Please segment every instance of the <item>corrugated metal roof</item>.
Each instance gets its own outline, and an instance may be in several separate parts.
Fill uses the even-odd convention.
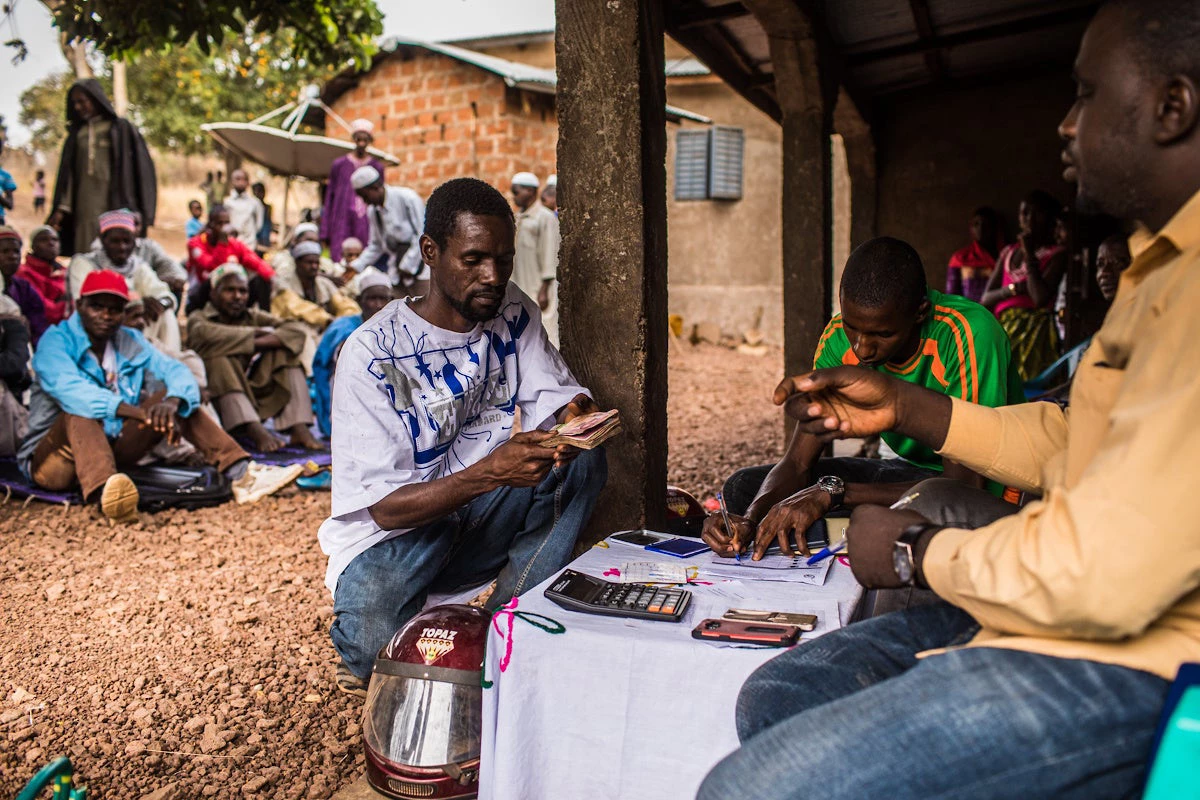
[[[555,70],[537,67],[470,50],[450,44],[395,37],[388,37],[380,43],[381,50],[390,53],[402,47],[419,48],[470,64],[500,77],[507,86],[552,95],[556,93],[556,75]],[[327,85],[322,97],[327,104],[331,104],[352,85],[358,75],[351,69],[339,74]],[[668,105],[665,108],[669,121],[676,122],[684,119],[704,124],[712,124],[711,118],[680,108]]]
[[[462,62],[471,64],[501,77],[507,86],[554,94],[557,79],[554,70],[537,67],[470,50],[449,44],[396,37],[390,37],[381,44],[381,48],[391,52],[402,46],[417,47],[449,57]]]

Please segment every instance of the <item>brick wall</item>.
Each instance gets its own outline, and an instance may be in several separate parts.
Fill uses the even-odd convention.
[[[474,176],[484,179],[508,195],[510,177],[516,172],[530,170],[543,179],[554,171],[557,131],[553,96],[507,88],[500,76],[447,57],[414,48],[403,48],[379,64],[333,104],[334,111],[346,121],[364,117],[375,123],[375,146],[399,158],[400,166],[387,168],[387,183],[407,186],[426,197],[438,184],[455,177]],[[326,134],[339,139],[348,136],[337,122],[327,118]]]

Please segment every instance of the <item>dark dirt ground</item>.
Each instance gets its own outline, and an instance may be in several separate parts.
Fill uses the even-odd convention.
[[[137,524],[112,528],[92,509],[9,504],[0,507],[0,797],[11,797],[39,767],[58,755],[69,755],[94,798],[326,798],[362,773],[360,702],[333,689],[335,655],[327,636],[333,605],[323,582],[325,563],[314,533],[329,510],[329,495],[293,492],[252,507],[226,506],[198,511],[142,515]],[[758,358],[711,345],[685,346],[671,355],[669,415],[670,481],[702,497],[710,496],[734,468],[777,459],[782,445],[782,416],[768,400],[782,370],[779,350]]]

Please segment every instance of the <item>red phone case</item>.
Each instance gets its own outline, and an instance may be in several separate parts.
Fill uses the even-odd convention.
[[[748,622],[720,619],[704,619],[692,631],[693,638],[701,640],[744,643],[784,647],[794,645],[799,638],[800,628],[796,626],[756,622]]]

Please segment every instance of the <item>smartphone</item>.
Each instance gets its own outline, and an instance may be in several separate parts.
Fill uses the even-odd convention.
[[[790,625],[798,627],[802,631],[808,632],[814,630],[818,620],[817,615],[792,612],[765,611],[746,609],[728,609],[723,616],[723,619],[749,622],[761,622],[782,625]]]
[[[617,533],[610,537],[612,540],[642,547],[668,541],[671,537],[644,530],[631,530]]]
[[[721,619],[705,619],[692,630],[692,637],[701,640],[744,643],[780,647],[787,647],[797,643],[800,633],[800,628],[793,625],[782,625]]]
[[[681,558],[686,558],[710,551],[709,545],[700,540],[685,538],[676,538],[663,542],[647,545],[646,550],[665,554]]]

